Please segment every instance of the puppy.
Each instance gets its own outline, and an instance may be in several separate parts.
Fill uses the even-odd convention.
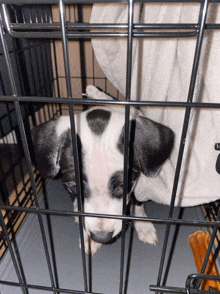
[[[83,207],[84,212],[115,215],[121,215],[123,207],[123,176],[124,154],[124,126],[125,122],[124,107],[120,106],[112,107],[93,107],[75,116],[75,121],[78,144],[82,185]],[[131,107],[130,116],[130,152],[129,167],[131,171],[129,178],[131,183],[129,192],[127,196],[127,205],[129,205],[131,195],[139,179],[141,173],[147,177],[155,176],[171,153],[174,137],[172,130],[167,127],[148,119],[137,109]],[[54,120],[45,123],[34,128],[32,135],[37,166],[41,174],[47,178],[54,178],[61,172],[63,184],[74,200],[74,210],[77,210],[75,173],[72,146],[70,120],[69,116],[62,116]],[[93,255],[101,245],[109,242],[121,232],[123,220],[111,218],[84,217],[84,226],[85,248],[89,253],[89,243],[91,238],[90,248]],[[139,240],[156,245],[157,237],[153,223],[141,221],[134,221]],[[93,86],[87,86],[87,95],[94,99],[113,99]],[[146,217],[143,203],[133,202],[131,211],[138,217]]]

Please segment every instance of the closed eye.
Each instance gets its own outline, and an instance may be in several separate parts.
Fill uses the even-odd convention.
[[[120,199],[123,198],[123,171],[116,171],[111,177],[108,184],[111,195],[114,198]],[[129,191],[133,189],[132,187],[134,187],[134,184],[139,175],[139,172],[134,172],[133,170],[132,176],[130,189],[129,189],[128,194],[130,193]]]
[[[122,184],[120,185],[114,189],[113,194],[112,192],[113,196],[114,197],[118,199],[121,199],[123,196],[123,185]]]
[[[123,196],[123,171],[116,171],[111,177],[108,184],[110,192],[113,198],[121,199]]]

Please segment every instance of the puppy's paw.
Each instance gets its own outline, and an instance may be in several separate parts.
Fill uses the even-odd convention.
[[[84,231],[84,237],[85,251],[88,255],[90,252],[92,256],[95,254],[98,249],[100,249],[101,245],[100,243],[97,243],[92,240],[88,234]],[[79,246],[81,250],[81,240],[79,240]]]
[[[79,224],[79,217],[77,216],[75,216],[75,223]]]
[[[88,85],[86,88],[86,92],[87,96],[93,99],[99,99],[98,96],[100,95],[100,91],[94,86],[92,85]]]
[[[99,89],[92,85],[88,85],[86,88],[86,92],[87,96],[93,99],[108,100],[113,100],[113,98],[105,93],[105,92],[99,90]]]
[[[158,240],[155,227],[154,226],[151,222],[135,221],[134,224],[136,230],[138,235],[139,240],[145,243],[147,243],[155,245]]]

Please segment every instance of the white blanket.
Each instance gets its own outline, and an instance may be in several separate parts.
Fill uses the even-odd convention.
[[[196,38],[191,39],[134,39],[133,51],[131,95],[131,100],[170,101],[187,101],[192,66],[196,42]],[[214,201],[220,198],[220,176],[215,169],[216,160],[219,153],[214,148],[215,143],[220,142],[220,109],[191,109],[190,123],[185,144],[185,148],[175,206],[192,206]],[[169,205],[171,197],[182,130],[185,108],[148,108],[144,109],[147,116],[152,119],[170,127],[175,133],[175,146],[170,158],[164,165],[157,177],[153,178],[147,178],[142,175],[135,192],[137,200],[144,201],[151,199],[157,202]],[[220,32],[207,31],[205,35],[201,59],[193,101],[204,102],[220,102]],[[118,39],[93,39],[93,47],[97,59],[106,76],[121,93],[125,96],[126,74],[126,39]],[[197,23],[199,15],[199,4],[154,4],[145,4],[141,10],[139,4],[135,4],[134,23],[142,22],[149,23]],[[92,7],[91,23],[127,23],[127,4],[97,4]],[[211,4],[209,9],[208,22],[220,22],[219,4]]]

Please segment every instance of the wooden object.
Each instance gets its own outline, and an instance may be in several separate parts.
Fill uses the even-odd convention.
[[[200,273],[202,268],[203,263],[208,247],[210,240],[210,236],[208,232],[200,230],[190,235],[189,234],[188,241],[189,245],[190,245],[195,262],[197,269],[198,273]],[[204,274],[211,275],[219,275],[219,273],[216,265],[214,261],[213,260],[213,253],[211,252]],[[214,291],[215,290],[220,291],[220,281],[208,280],[203,280],[201,284],[201,289],[204,290],[209,290],[209,287],[212,287]]]

